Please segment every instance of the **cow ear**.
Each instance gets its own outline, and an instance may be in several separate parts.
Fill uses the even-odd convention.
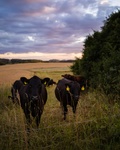
[[[24,85],[29,84],[26,82],[24,82]]]
[[[45,85],[47,84],[46,80],[45,79],[41,79],[41,83]]]
[[[46,85],[46,81],[42,84]]]
[[[29,82],[29,80],[25,77],[21,77],[20,79],[24,85],[28,84]]]

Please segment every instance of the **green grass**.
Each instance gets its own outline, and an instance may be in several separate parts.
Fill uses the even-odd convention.
[[[48,99],[44,109],[40,124],[39,129],[36,129],[34,122],[32,123],[31,128],[31,132],[28,134],[25,129],[26,125],[26,121],[22,109],[18,106],[14,105],[7,97],[10,93],[10,85],[2,85],[0,88],[0,149],[3,150],[63,150],[61,149],[68,150],[120,150],[120,107],[118,103],[113,104],[109,104],[106,96],[101,93],[95,91],[89,92],[85,94],[81,94],[77,109],[76,116],[74,116],[72,112],[71,107],[68,107],[69,112],[68,112],[66,121],[63,120],[63,115],[59,103],[56,99],[54,93],[55,86],[49,87],[47,88],[48,94]],[[55,71],[48,69],[50,70],[45,70],[36,72],[36,75],[41,76],[39,77],[49,76],[56,81],[61,78],[61,74],[68,73],[70,71],[59,70]]]

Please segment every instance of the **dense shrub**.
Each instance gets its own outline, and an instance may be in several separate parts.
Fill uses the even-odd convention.
[[[84,43],[83,55],[82,59],[78,58],[76,58],[76,60],[71,67],[71,71],[75,74],[83,74],[89,81],[91,87],[94,88],[99,88],[101,89],[108,95],[113,99],[113,98],[120,99],[120,10],[116,11],[118,12],[113,13],[104,21],[104,25],[101,29],[101,31],[94,31],[93,35],[88,35]]]

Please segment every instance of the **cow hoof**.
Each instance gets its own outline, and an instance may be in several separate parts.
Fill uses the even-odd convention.
[[[12,96],[8,96],[8,99],[12,99]]]

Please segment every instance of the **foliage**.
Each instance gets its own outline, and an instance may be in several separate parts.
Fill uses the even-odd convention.
[[[93,35],[88,35],[84,43],[83,55],[82,59],[76,58],[76,60],[71,67],[72,72],[75,74],[84,74],[85,76],[89,81],[91,87],[94,88],[99,88],[103,90],[106,94],[112,98],[120,99],[120,11],[118,10],[117,12],[113,13],[104,21],[104,25],[101,29],[101,31],[94,31]]]

